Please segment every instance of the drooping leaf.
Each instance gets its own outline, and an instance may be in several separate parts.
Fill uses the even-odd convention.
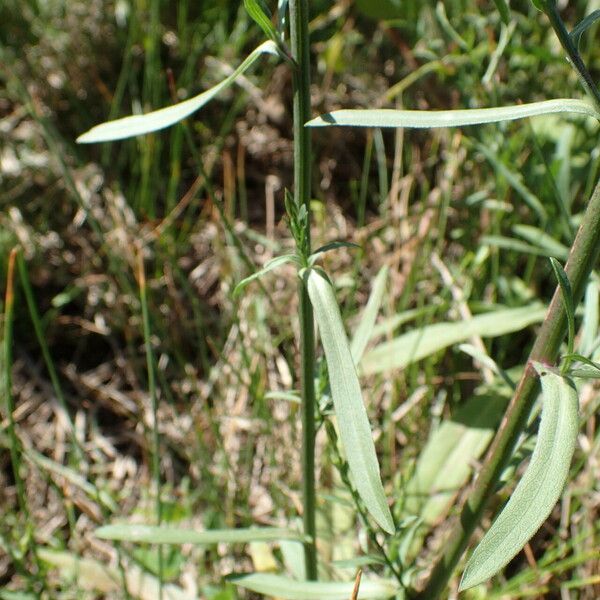
[[[313,252],[309,258],[309,264],[313,265],[320,254],[325,253],[331,250],[342,248],[361,248],[358,244],[350,242],[342,241],[333,241],[322,246],[318,248]]]
[[[571,461],[575,448],[578,431],[578,402],[577,393],[571,381],[540,364],[535,364],[536,369],[540,375],[542,388],[542,414],[536,444],[528,467],[507,503],[470,558],[461,581],[460,590],[464,590],[485,581],[497,573],[522,549],[548,517],[561,494],[567,480]]]
[[[404,367],[452,345],[463,342],[473,336],[494,337],[517,331],[533,323],[542,321],[546,313],[546,309],[538,303],[520,308],[497,310],[476,316],[469,320],[453,322],[439,323],[413,330],[394,339],[380,344],[371,350],[366,352],[360,364],[361,374],[370,375]]]
[[[515,120],[530,117],[554,113],[568,113],[585,115],[600,120],[600,113],[590,104],[582,100],[572,99],[556,99],[526,104],[493,108],[448,110],[436,111],[402,110],[387,109],[359,110],[344,109],[327,113],[309,121],[306,125],[310,127],[344,126],[367,127],[424,128],[454,127]]]
[[[184,119],[194,113],[228,87],[242,74],[252,66],[262,54],[277,54],[277,46],[273,41],[269,40],[257,47],[227,78],[208,90],[194,97],[177,104],[142,115],[135,115],[103,123],[94,127],[76,139],[78,143],[93,143],[118,140],[154,132],[168,127]]]
[[[315,316],[324,350],[329,374],[331,393],[338,422],[341,441],[356,488],[367,509],[380,526],[389,533],[395,532],[394,523],[385,496],[381,481],[375,448],[356,370],[332,286],[324,273],[317,269],[311,269],[303,273]]]
[[[240,294],[241,292],[248,284],[280,266],[289,262],[298,262],[298,259],[296,255],[284,255],[275,257],[267,262],[261,269],[240,281],[234,289],[233,294],[235,296]]]
[[[600,10],[595,10],[579,22],[573,29],[569,34],[574,45],[578,48],[580,43],[581,37],[586,30],[591,27],[594,23],[600,19]]]
[[[290,529],[265,527],[261,528],[253,528],[221,529],[201,531],[195,531],[189,528],[166,525],[155,526],[134,524],[114,524],[100,527],[95,532],[95,536],[103,539],[107,539],[143,543],[172,544],[187,544],[210,545],[220,543],[245,543],[253,541],[298,540],[303,542],[305,535]]]
[[[258,593],[287,600],[348,600],[351,596],[354,586],[354,582],[326,582],[300,581],[279,575],[258,573],[237,577],[232,580],[235,584]],[[386,599],[394,596],[398,591],[398,583],[387,580],[374,580],[362,579],[358,596],[360,600],[368,600]]]
[[[379,271],[374,280],[370,296],[358,326],[353,337],[351,344],[351,351],[354,362],[358,365],[363,355],[365,349],[368,343],[371,338],[377,317],[383,298],[389,270],[385,265]]]

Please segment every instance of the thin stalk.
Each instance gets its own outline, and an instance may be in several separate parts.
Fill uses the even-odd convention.
[[[23,481],[21,477],[21,463],[20,459],[21,453],[16,433],[14,417],[14,399],[12,393],[12,367],[13,357],[12,353],[13,337],[14,305],[14,273],[15,262],[18,250],[14,247],[9,255],[4,310],[4,336],[3,353],[4,371],[3,375],[4,383],[4,391],[6,416],[8,421],[8,432],[10,443],[10,454],[18,501],[21,512],[29,518],[29,514]]]
[[[77,461],[80,467],[86,463],[84,451],[77,438],[75,427],[70,415],[66,399],[64,395],[58,374],[54,365],[39,313],[36,304],[25,260],[19,251],[16,258],[22,288],[23,290],[33,326],[52,385],[55,394],[59,404],[67,421],[72,439],[73,447],[76,453]]]
[[[444,545],[445,552],[434,568],[424,589],[416,597],[426,600],[436,599],[446,586],[482,515],[485,507],[495,490],[501,474],[509,461],[519,436],[525,427],[531,410],[539,391],[538,377],[532,365],[534,361],[552,365],[556,360],[567,328],[567,317],[561,289],[557,286],[546,316],[530,354],[527,365],[507,410],[500,428],[489,450],[483,466],[463,506],[458,521]],[[600,253],[600,179],[596,185],[570,252],[565,271],[572,287],[574,306],[578,304],[583,294],[586,284]]]
[[[15,266],[18,250],[15,246],[10,252],[8,262],[4,310],[3,369],[3,378],[6,416],[8,421],[8,431],[11,463],[16,487],[19,508],[26,521],[26,531],[27,545],[31,544],[31,549],[37,569],[36,578],[42,587],[46,587],[42,578],[42,568],[37,554],[35,541],[33,537],[34,526],[27,503],[25,487],[21,474],[21,460],[22,452],[16,432],[16,426],[14,418],[14,399],[12,394],[13,336],[14,310],[14,294]]]
[[[302,470],[303,514],[304,533],[311,538],[304,545],[306,575],[309,580],[317,580],[316,527],[315,461],[315,403],[314,374],[315,354],[314,321],[312,309],[305,284],[300,281],[299,286],[300,304],[299,308],[300,328],[302,411]],[[309,53],[308,0],[289,0],[290,22],[291,54],[297,65],[293,72],[293,126],[294,148],[294,199],[297,207],[304,205],[310,215],[311,147],[309,130],[303,126],[311,117],[310,96],[310,58]],[[306,257],[310,255],[310,218],[306,218],[305,248],[299,248],[299,253]]]
[[[162,521],[162,512],[160,466],[160,442],[158,428],[158,403],[157,398],[153,354],[151,344],[151,333],[147,295],[147,287],[143,259],[142,248],[138,248],[137,258],[138,262],[137,266],[143,324],[143,330],[147,368],[148,386],[152,407],[152,471],[156,495],[155,500],[156,520],[159,526]],[[158,544],[158,551],[159,600],[163,599],[163,558],[162,545]]]
[[[570,36],[559,13],[558,7],[554,1],[547,1],[545,4],[545,12],[555,33],[557,36],[570,61],[577,72],[580,79],[586,90],[591,96],[599,108],[600,106],[600,92]]]

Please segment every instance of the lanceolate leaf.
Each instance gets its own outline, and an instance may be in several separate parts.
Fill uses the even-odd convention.
[[[476,316],[469,320],[434,324],[419,329],[415,329],[394,339],[380,344],[371,350],[366,352],[360,364],[362,374],[369,375],[405,367],[451,345],[462,342],[473,336],[494,337],[517,331],[533,323],[542,321],[546,313],[546,309],[538,304],[518,308],[498,310]]]
[[[277,46],[273,41],[269,40],[257,47],[228,77],[212,88],[194,97],[180,103],[142,115],[135,115],[111,121],[95,126],[77,139],[77,143],[92,143],[118,140],[154,132],[168,127],[186,118],[206,104],[222,91],[231,85],[237,77],[250,68],[262,54],[277,54]]]
[[[239,294],[248,284],[280,266],[289,262],[298,262],[298,259],[296,255],[282,255],[269,260],[260,270],[245,278],[238,283],[234,289],[234,296]]]
[[[245,543],[255,541],[293,540],[302,541],[306,538],[299,532],[289,529],[265,527],[259,528],[215,529],[217,530],[195,531],[187,526],[186,528],[166,525],[156,526],[133,524],[115,524],[101,527],[95,531],[95,537],[105,539],[143,543],[172,544],[178,545],[187,544],[210,545],[220,543]]]
[[[324,350],[329,374],[331,391],[342,443],[355,486],[367,509],[381,527],[389,533],[394,533],[394,523],[385,496],[381,481],[374,443],[354,363],[333,289],[326,275],[318,269],[312,269],[305,272],[305,278]]]
[[[540,364],[536,364],[536,369],[540,375],[542,388],[542,415],[537,440],[528,468],[502,511],[477,547],[468,563],[460,585],[461,590],[472,587],[490,578],[498,572],[522,549],[548,517],[562,492],[568,477],[571,460],[574,452],[578,430],[578,404],[577,393],[571,381]]]
[[[306,125],[310,127],[343,126],[369,127],[426,128],[455,127],[514,120],[523,118],[555,113],[569,113],[585,115],[600,120],[600,113],[589,104],[581,100],[573,99],[558,99],[526,104],[494,108],[430,111],[385,109],[367,110],[340,110],[322,115],[310,121]]]
[[[257,573],[234,578],[233,583],[255,592],[273,597],[289,600],[348,600],[353,592],[354,582],[326,582],[300,581],[275,574]],[[374,600],[394,597],[398,590],[398,584],[392,581],[384,580],[374,580],[362,579],[357,599],[365,600],[369,599]]]

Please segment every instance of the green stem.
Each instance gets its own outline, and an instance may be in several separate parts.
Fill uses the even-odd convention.
[[[309,580],[317,580],[316,530],[315,459],[315,405],[314,372],[315,354],[314,321],[312,309],[305,284],[301,282],[299,286],[300,304],[299,312],[301,337],[300,341],[301,353],[302,423],[303,436],[302,445],[303,512],[304,531],[311,539],[304,544],[306,575]],[[293,73],[293,126],[294,148],[294,199],[297,207],[304,205],[310,215],[311,150],[310,131],[303,126],[311,117],[310,96],[310,69],[308,15],[308,0],[289,0],[291,49],[292,55],[297,65]],[[310,256],[310,218],[306,218],[305,248],[298,249],[302,256]]]
[[[162,512],[160,466],[160,440],[158,428],[158,404],[151,338],[151,331],[148,304],[146,279],[143,261],[143,250],[140,246],[137,255],[137,271],[140,293],[140,300],[142,312],[144,344],[145,348],[149,394],[151,399],[152,411],[152,471],[155,487],[155,507],[157,526],[162,524]],[[163,556],[162,545],[159,544],[158,549],[159,600],[163,599]]]
[[[570,36],[561,18],[555,2],[551,1],[546,2],[545,11],[552,27],[568,57],[577,72],[580,79],[586,90],[594,100],[597,106],[600,107],[600,92]]]
[[[536,361],[548,364],[555,362],[566,331],[567,319],[562,292],[558,285],[551,302],[548,311],[530,354],[528,362],[499,430],[488,452],[485,462],[463,507],[458,521],[444,546],[445,552],[434,568],[424,589],[417,597],[425,600],[434,600],[443,591],[468,543],[470,536],[479,522],[487,502],[494,493],[500,477],[512,454],[519,436],[524,429],[531,410],[539,391],[538,379],[531,362]],[[571,284],[575,307],[581,299],[586,284],[600,253],[600,181],[598,181],[571,249],[565,271]]]
[[[77,438],[75,427],[70,415],[66,399],[64,395],[56,369],[54,365],[44,330],[42,324],[41,318],[36,305],[33,291],[29,277],[25,260],[19,251],[16,260],[20,277],[21,285],[23,290],[33,326],[51,382],[54,391],[59,404],[67,421],[72,439],[73,447],[77,456],[78,467],[82,467],[86,463],[85,456],[83,449]]]

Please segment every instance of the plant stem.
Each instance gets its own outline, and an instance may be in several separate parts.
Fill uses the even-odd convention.
[[[481,470],[467,499],[463,505],[459,519],[444,547],[445,552],[434,568],[424,589],[417,597],[425,600],[434,600],[442,592],[467,545],[470,537],[480,520],[487,502],[496,489],[500,476],[512,454],[518,438],[526,425],[528,417],[539,391],[538,379],[532,364],[533,360],[550,365],[555,362],[566,331],[567,318],[561,288],[557,286],[546,316],[530,354],[526,367]],[[565,271],[571,284],[575,307],[581,299],[586,284],[600,253],[600,181],[598,181],[571,249]]]
[[[545,12],[555,33],[558,38],[570,61],[577,72],[580,79],[586,90],[591,96],[595,102],[596,106],[600,108],[600,92],[570,36],[561,18],[555,2],[546,2]]]
[[[302,411],[302,467],[303,515],[304,531],[311,539],[304,546],[306,577],[310,580],[317,580],[316,529],[315,510],[316,506],[315,489],[315,405],[314,372],[315,354],[314,321],[312,308],[304,282],[299,283],[300,308],[300,327]],[[297,66],[293,72],[293,126],[294,148],[294,199],[297,207],[304,205],[310,216],[311,147],[309,130],[303,126],[311,117],[310,98],[310,69],[308,15],[308,0],[290,0],[289,5],[290,14],[291,52]],[[306,221],[304,248],[297,249],[302,256],[310,256],[310,217]]]
[[[139,246],[137,253],[137,275],[139,286],[143,325],[143,331],[146,359],[149,395],[151,399],[152,413],[152,472],[155,488],[155,510],[157,525],[161,525],[162,519],[161,483],[160,472],[160,440],[158,428],[158,405],[151,337],[151,333],[147,293],[147,286],[143,258],[143,247]],[[158,560],[159,600],[163,599],[163,552],[162,545],[158,544]]]

